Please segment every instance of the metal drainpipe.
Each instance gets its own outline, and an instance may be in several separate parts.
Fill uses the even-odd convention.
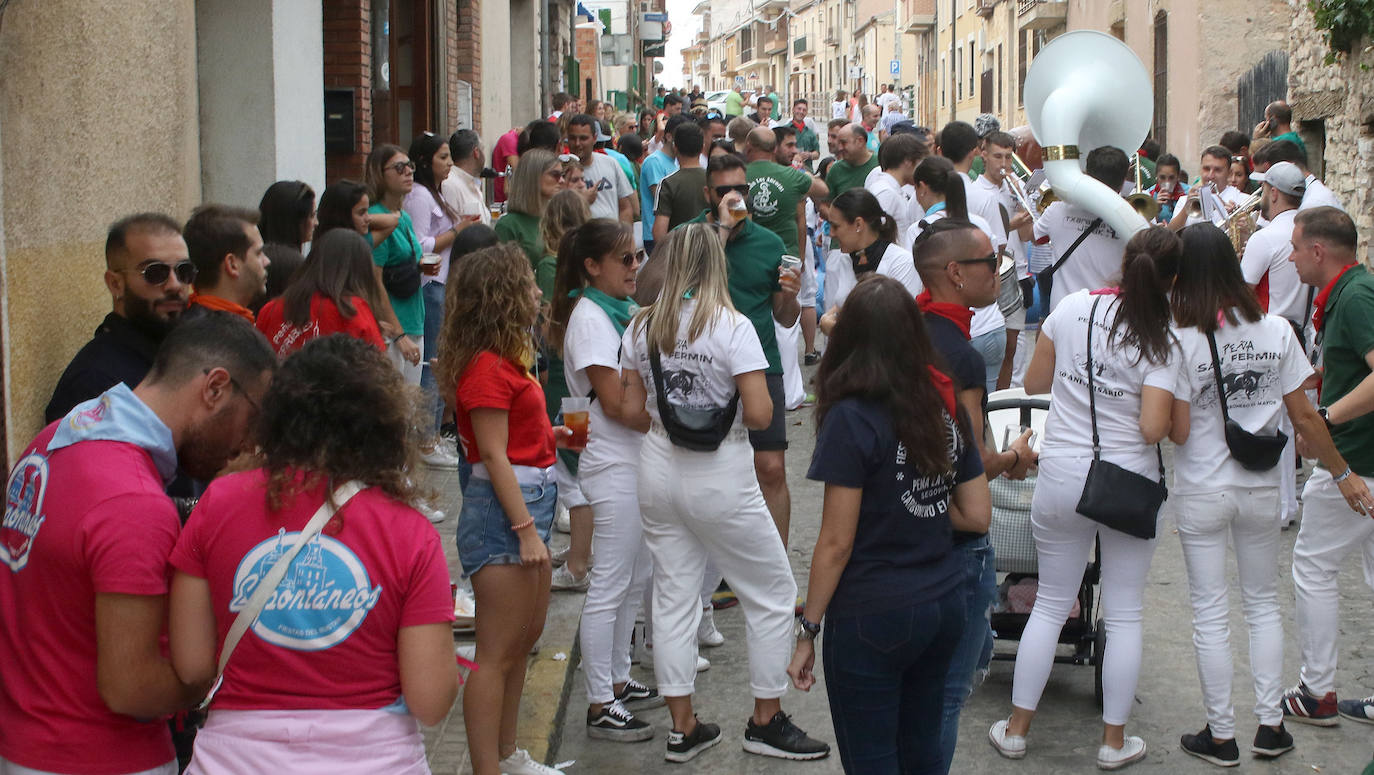
[[[551,33],[551,22],[548,0],[536,0],[540,5],[541,36],[540,34],[541,56],[540,74],[541,79],[540,90],[540,108],[537,112],[536,118],[551,115],[551,96],[549,89],[551,77],[550,58],[552,54]]]

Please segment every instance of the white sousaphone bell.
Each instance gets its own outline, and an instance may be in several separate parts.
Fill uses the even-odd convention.
[[[1146,69],[1129,46],[1106,33],[1082,29],[1060,35],[1047,44],[1033,59],[1024,83],[1024,103],[1030,128],[1044,151],[1044,175],[1060,198],[1091,211],[1125,240],[1150,224],[1117,192],[1085,174],[1084,167],[1089,151],[1102,146],[1114,146],[1129,155],[1135,153],[1149,132],[1153,106],[1152,86]]]

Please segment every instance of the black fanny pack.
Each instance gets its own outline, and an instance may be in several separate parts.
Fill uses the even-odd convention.
[[[414,261],[405,261],[400,263],[388,265],[382,268],[382,281],[386,291],[394,298],[403,299],[413,296],[420,289],[422,278],[418,263]]]
[[[694,451],[709,452],[717,450],[732,428],[738,407],[740,396],[737,389],[726,407],[703,410],[673,406],[668,400],[658,349],[651,343],[649,355],[652,376],[655,387],[660,420],[671,442],[675,445]]]
[[[1224,422],[1225,441],[1233,459],[1248,471],[1268,471],[1276,466],[1288,441],[1288,436],[1278,429],[1274,435],[1259,435],[1247,431],[1237,422],[1229,417],[1226,394],[1219,365],[1219,358],[1214,336],[1210,331],[1207,336],[1211,353],[1212,363],[1217,392]]]

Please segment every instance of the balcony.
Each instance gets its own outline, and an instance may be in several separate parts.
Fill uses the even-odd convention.
[[[998,0],[975,0],[974,12],[979,16],[985,19],[991,18],[995,10]]]
[[[785,54],[788,49],[788,40],[786,34],[778,34],[776,35],[771,35],[765,39],[763,48],[765,56],[771,56],[779,54]]]
[[[708,61],[704,58],[696,60],[693,67],[695,72],[702,73],[709,73],[710,70]]]
[[[824,40],[824,45],[833,47],[839,45],[839,40],[837,32],[834,28],[829,28],[826,32]]]
[[[1068,0],[1018,0],[1018,26],[1022,29],[1047,29],[1062,26],[1066,24]]]
[[[793,56],[808,58],[814,57],[814,51],[809,45],[807,36],[800,36],[793,41]]]

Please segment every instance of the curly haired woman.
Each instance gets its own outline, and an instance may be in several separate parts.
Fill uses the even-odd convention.
[[[456,419],[465,459],[473,465],[472,475],[465,488],[457,532],[457,548],[465,575],[471,578],[478,613],[476,659],[482,669],[473,672],[464,695],[464,717],[474,775],[551,775],[557,772],[534,761],[525,750],[516,748],[516,730],[527,655],[542,633],[550,595],[551,567],[547,541],[556,506],[555,436],[568,437],[572,432],[550,425],[542,388],[529,369],[535,352],[531,332],[537,318],[540,297],[528,259],[515,244],[501,244],[468,254],[457,268],[458,277],[447,285],[446,315],[440,332],[439,389],[455,396]]]

